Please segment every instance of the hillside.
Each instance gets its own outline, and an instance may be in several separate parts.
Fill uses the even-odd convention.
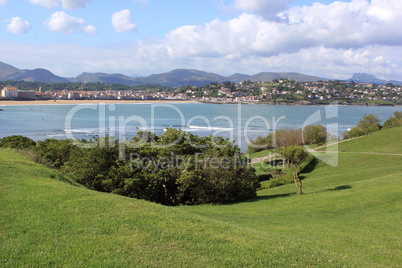
[[[248,79],[249,79],[254,82],[261,81],[266,81],[270,82],[275,79],[284,79],[286,78],[301,82],[305,82],[309,81],[314,82],[321,80],[328,80],[326,79],[325,79],[313,76],[306,75],[298,73],[279,73],[267,72],[263,72],[249,77]]]
[[[25,70],[19,71],[19,72],[8,76],[7,79],[9,80],[22,81],[31,82],[36,81],[46,83],[64,83],[68,82],[68,80],[55,75],[49,71],[45,69],[35,69],[33,70]]]
[[[12,150],[0,149],[0,266],[20,267],[25,266],[176,266],[204,267],[209,266],[279,266],[396,267],[402,262],[401,250],[400,181],[402,170],[402,156],[340,153],[338,167],[331,167],[320,161],[310,173],[302,174],[306,195],[298,196],[294,185],[289,185],[260,191],[256,199],[238,204],[166,207],[144,201],[91,191],[71,184],[56,171],[42,166]],[[370,136],[348,142],[341,146],[359,148],[372,137],[379,141],[396,141],[394,152],[402,153],[400,137],[402,128],[381,131]]]
[[[131,85],[134,83],[134,79],[131,77],[126,76],[121,74],[117,74],[95,73],[82,73],[82,74],[74,78],[69,79],[70,82],[90,83],[101,83],[114,84]]]
[[[31,81],[37,81],[47,83],[71,82],[92,83],[104,83],[130,85],[159,84],[163,86],[176,87],[189,86],[203,86],[210,83],[216,82],[220,83],[225,82],[232,82],[237,83],[248,80],[253,82],[264,81],[270,82],[274,79],[286,78],[301,82],[305,82],[309,81],[314,82],[321,80],[329,80],[320,77],[291,72],[263,72],[253,75],[239,74],[237,73],[230,76],[223,76],[218,74],[192,69],[177,69],[163,73],[153,74],[146,77],[135,77],[127,76],[122,74],[92,73],[84,73],[72,78],[64,78],[56,75],[45,69],[25,70],[21,70],[3,62],[0,62],[0,80]],[[345,81],[353,81],[359,83],[371,83],[383,85],[389,82],[397,85],[402,83],[399,81],[387,81],[376,78],[374,75],[355,73],[352,78]]]
[[[171,86],[178,87],[190,85],[191,86],[203,86],[212,82],[216,82],[220,83],[228,80],[224,77],[216,74],[192,69],[177,69],[164,73],[158,74],[154,74],[147,77],[135,78],[133,83],[148,84],[158,84],[164,86]]]
[[[402,82],[400,81],[392,80],[388,81],[381,79],[378,78],[373,75],[369,74],[361,73],[356,73],[351,77],[352,78],[345,80],[349,82],[353,81],[357,83],[368,83],[380,85],[385,85],[388,83],[392,83],[395,85],[402,85]]]
[[[8,64],[7,64],[0,62],[0,80],[6,80],[8,76],[12,75],[13,74],[18,73],[19,71],[18,69]]]
[[[40,68],[32,70],[22,70],[2,62],[0,62],[0,80],[4,80],[27,81],[36,81],[46,83],[64,83],[69,81],[64,78],[55,75],[49,71],[45,69]]]

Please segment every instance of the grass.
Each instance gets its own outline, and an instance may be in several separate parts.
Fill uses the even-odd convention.
[[[329,146],[325,149],[328,151],[354,152],[361,152],[384,153],[393,153],[395,154],[402,153],[402,127],[396,127],[398,128],[393,128],[381,130],[373,133],[367,137],[359,138],[359,142],[344,142],[340,143],[336,146]]]
[[[252,153],[248,155],[248,158],[251,159],[257,158],[265,156],[272,154],[274,153],[270,150],[262,150],[264,151],[255,152],[257,153]]]
[[[242,267],[246,266],[261,267],[279,266],[340,267],[398,267],[401,262],[401,194],[402,156],[394,155],[350,154],[339,154],[338,167],[333,167],[318,161],[314,170],[302,174],[305,195],[297,195],[294,184],[258,191],[258,197],[248,202],[225,205],[213,205],[166,207],[140,200],[91,191],[68,183],[58,172],[36,164],[28,157],[11,150],[0,149],[0,267],[55,266],[77,267],[84,266],[147,266]],[[344,143],[345,148],[361,148],[368,138],[384,142],[384,152],[389,148],[394,153],[402,153],[402,147],[395,148],[387,145],[390,138],[400,136],[401,128],[399,130],[379,132],[370,136]]]

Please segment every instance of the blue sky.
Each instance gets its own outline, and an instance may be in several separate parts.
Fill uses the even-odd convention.
[[[235,73],[253,74],[264,71],[277,72],[299,72],[329,78],[347,79],[355,72],[370,73],[385,79],[402,79],[402,30],[400,26],[402,11],[402,0],[352,0],[348,1],[314,0],[119,0],[0,0],[0,60],[21,69],[45,68],[60,76],[69,77],[76,76],[83,72],[99,72],[147,75],[169,71],[176,68],[191,68],[227,75]]]

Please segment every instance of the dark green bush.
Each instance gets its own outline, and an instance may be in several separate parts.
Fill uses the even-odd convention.
[[[307,126],[303,128],[303,134],[304,144],[310,144],[308,145],[317,144],[322,144],[326,142],[327,140],[328,134],[326,128],[323,126],[318,124],[316,125],[307,125]]]
[[[35,147],[36,146],[36,142],[33,140],[29,138],[19,135],[15,135],[11,136],[5,137],[0,140],[0,147],[9,148],[20,149],[22,150],[27,149],[31,149]]]
[[[398,127],[402,126],[402,111],[396,111],[388,120],[384,122],[383,128],[389,128]]]
[[[34,152],[41,156],[46,163],[50,166],[56,168],[60,168],[69,160],[71,152],[75,149],[75,147],[70,140],[45,139],[47,140],[38,142],[36,147],[34,148]]]
[[[370,114],[369,115],[365,114],[358,122],[356,126],[352,128],[348,131],[343,132],[343,137],[344,139],[348,139],[357,137],[367,135],[373,132],[377,131],[381,129],[380,120],[377,116]]]
[[[127,144],[124,160],[119,160],[119,143],[108,138],[104,143],[109,146],[96,146],[92,148],[77,148],[71,151],[68,161],[59,160],[65,163],[61,170],[87,187],[99,191],[110,192],[131,197],[139,198],[167,205],[217,203],[224,203],[240,201],[255,197],[259,184],[254,171],[248,164],[245,159],[240,158],[240,149],[227,139],[219,137],[200,137],[175,129],[169,129],[160,136],[151,135],[147,132],[139,132],[137,137]]]

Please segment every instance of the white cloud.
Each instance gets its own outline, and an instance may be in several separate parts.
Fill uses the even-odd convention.
[[[268,57],[285,53],[293,53],[305,48],[321,46],[329,48],[359,48],[371,45],[400,45],[402,41],[402,28],[397,15],[402,8],[402,1],[396,0],[376,0],[370,3],[364,0],[355,0],[351,2],[335,2],[329,5],[317,3],[312,6],[294,7],[281,15],[285,20],[280,22],[267,20],[259,15],[244,13],[237,18],[226,21],[215,20],[204,25],[180,27],[168,33],[162,43],[166,49],[166,53],[172,58],[199,57]]]
[[[89,25],[87,26],[82,28],[82,31],[89,35],[94,35],[99,32],[97,30],[96,27]]]
[[[6,5],[7,1],[6,3],[6,0],[0,0],[0,5]]]
[[[402,0],[353,0],[349,2],[337,2],[327,5],[316,3],[311,6],[295,7],[279,12],[281,20],[274,20],[261,15],[262,8],[257,8],[228,21],[214,20],[203,25],[189,25],[178,28],[170,32],[162,39],[146,39],[139,42],[109,47],[86,47],[75,45],[15,45],[0,40],[0,50],[5,57],[3,61],[13,64],[20,59],[21,64],[16,66],[24,66],[24,59],[31,58],[33,67],[44,66],[63,76],[75,76],[81,72],[138,73],[143,75],[166,71],[176,68],[194,68],[229,75],[236,72],[252,74],[264,71],[295,71],[327,78],[348,79],[355,72],[373,73],[380,78],[402,80],[402,28],[399,21]],[[113,25],[120,32],[135,30],[136,26],[130,22],[130,10],[123,10],[114,14]],[[74,18],[78,26],[67,28],[71,31],[82,26],[83,20]]]
[[[144,75],[169,71],[175,68],[193,68],[228,75],[238,72],[240,73],[253,74],[263,71],[285,72],[292,71],[315,75],[325,78],[344,79],[350,78],[355,72],[370,73],[385,79],[402,80],[402,57],[400,53],[401,47],[379,46],[371,46],[359,49],[347,49],[325,48],[321,46],[304,49],[294,53],[282,54],[269,57],[244,57],[233,59],[222,57],[211,57],[171,58],[160,43],[150,40],[145,40],[138,44],[130,44],[108,47],[90,47],[71,44],[20,44],[0,40],[0,49],[3,53],[2,61],[20,68],[32,69],[41,66],[63,77],[72,77],[84,72],[126,73],[124,74],[138,73]],[[30,58],[29,63],[24,59]]]
[[[58,32],[62,32],[68,34],[70,34],[75,30],[84,24],[84,20],[80,18],[76,18],[69,15],[62,11],[58,12],[56,12],[52,14],[50,18],[44,22],[44,25],[51,31]]]
[[[17,34],[21,34],[26,33],[31,29],[31,26],[29,22],[27,21],[25,21],[19,17],[12,17],[11,20],[10,24],[7,25],[6,29],[10,32]]]
[[[131,16],[130,10],[126,9],[115,13],[112,16],[112,24],[116,32],[123,32],[136,31],[137,27],[135,23],[130,22]]]
[[[260,15],[266,19],[273,20],[277,20],[277,14],[282,11],[286,10],[293,2],[293,0],[235,0],[235,8],[248,12],[251,12]]]
[[[86,3],[90,1],[91,0],[29,0],[32,4],[36,5],[40,5],[45,7],[48,8],[53,8],[57,7],[61,2],[63,7],[63,8],[72,9],[85,7]]]

